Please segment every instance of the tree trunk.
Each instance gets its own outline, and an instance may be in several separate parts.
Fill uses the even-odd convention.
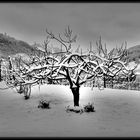
[[[19,87],[18,93],[21,93],[19,94],[23,93],[23,89],[24,91],[23,86],[21,83]]]
[[[1,72],[1,61],[0,64],[0,81],[2,81]]]
[[[105,76],[103,77],[104,83],[104,88],[106,88],[106,77]]]
[[[27,84],[29,85],[25,85],[24,88],[24,96],[26,100],[30,98],[31,92],[31,84]]]
[[[71,88],[71,90],[73,94],[74,106],[79,106],[79,87],[73,87],[75,88]]]
[[[111,86],[113,90],[113,76],[111,79]]]

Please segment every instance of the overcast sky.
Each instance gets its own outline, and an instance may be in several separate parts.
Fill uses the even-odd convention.
[[[18,39],[26,41],[30,44],[33,44],[34,42],[41,43],[45,40],[46,35],[45,30],[47,28],[55,33],[63,33],[64,29],[69,25],[73,30],[74,33],[78,35],[78,43],[83,47],[89,46],[89,42],[92,41],[94,46],[96,41],[101,34],[103,41],[107,43],[108,47],[113,47],[121,45],[122,42],[127,41],[128,43],[128,48],[135,45],[140,44],[140,3],[82,3],[39,3],[0,3],[0,33],[6,33]]]

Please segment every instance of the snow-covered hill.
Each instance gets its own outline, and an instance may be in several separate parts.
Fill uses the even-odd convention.
[[[73,113],[66,113],[65,108],[68,105],[73,105],[73,97],[71,92],[68,86],[48,85],[44,85],[39,88],[37,85],[32,88],[32,94],[30,100],[24,100],[23,95],[17,94],[14,89],[0,90],[0,137],[24,137],[28,136],[35,137],[92,137],[119,136],[124,136],[128,137],[131,136],[135,137],[140,136],[140,96],[139,91],[134,91],[110,89],[100,90],[96,88],[92,90],[88,87],[81,87],[80,92],[80,104],[83,105],[89,102],[94,102],[94,106],[96,111],[92,113],[85,113],[81,114]],[[41,109],[37,107],[40,99],[52,100],[51,101],[50,105],[52,109]],[[1,88],[6,86],[1,81],[0,86]]]
[[[6,34],[4,34],[0,33],[0,57],[2,57],[7,58],[10,54],[10,56],[13,55],[14,55],[18,53],[22,53],[27,55],[27,54],[29,55],[33,53],[34,48],[26,42],[21,40],[18,40]]]
[[[128,54],[127,59],[128,57],[129,61],[137,61],[135,62],[139,63],[140,55],[140,45],[135,45],[137,46],[133,46],[129,48],[128,49]]]

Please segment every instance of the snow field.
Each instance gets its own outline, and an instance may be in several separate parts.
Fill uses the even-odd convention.
[[[9,89],[0,91],[0,137],[36,137],[99,137],[111,136],[116,137],[140,136],[140,98],[139,91],[127,90],[109,89],[99,90],[94,87],[92,91],[90,87],[80,87],[80,105],[82,106],[90,102],[94,102],[95,112],[91,113],[82,113],[81,115],[73,112],[66,113],[65,108],[68,105],[73,105],[73,96],[68,86],[52,85],[44,85],[39,88],[38,86],[33,87],[31,97],[29,100],[24,100],[23,94],[18,94],[13,90]],[[52,100],[50,104],[51,109],[43,109],[37,108],[40,99]],[[4,87],[3,83],[0,83],[1,87]]]

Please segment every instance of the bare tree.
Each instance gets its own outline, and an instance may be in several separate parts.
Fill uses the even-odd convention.
[[[49,34],[51,39],[54,39],[61,43],[66,49],[66,55],[62,59],[58,61],[57,65],[54,65],[55,68],[52,72],[51,78],[54,80],[67,79],[69,83],[71,91],[72,91],[74,99],[74,106],[79,106],[79,89],[81,85],[85,83],[89,80],[93,80],[96,77],[104,77],[104,86],[106,86],[105,81],[106,83],[106,81],[105,77],[109,76],[113,78],[114,77],[118,76],[122,73],[126,75],[130,74],[131,72],[134,68],[132,69],[127,68],[127,67],[126,63],[122,61],[122,57],[125,55],[126,51],[126,42],[125,44],[125,48],[123,48],[123,44],[120,48],[115,48],[108,52],[107,48],[106,47],[106,43],[104,49],[101,40],[101,36],[98,42],[96,42],[97,48],[97,52],[93,52],[91,46],[91,42],[90,45],[90,49],[88,53],[87,51],[87,54],[78,53],[79,51],[79,47],[77,48],[76,53],[70,53],[69,45],[70,47],[72,43],[69,38],[72,38],[71,35],[72,32],[68,26],[68,29],[64,31],[70,34],[65,37],[69,36],[68,37],[69,41],[64,41],[60,36],[59,34],[59,37],[55,37],[53,33],[46,30],[47,34]],[[66,43],[70,44],[68,45],[64,44]],[[65,33],[63,34],[66,35]]]
[[[122,73],[125,77],[125,78],[129,77],[130,79],[133,75],[133,71],[137,66],[136,64],[133,68],[129,68],[128,65],[128,61],[124,59],[126,57],[127,53],[127,42],[123,43],[122,43],[121,47],[117,48],[119,47],[114,48],[109,51],[107,50],[106,45],[105,43],[103,47],[103,45],[101,37],[100,36],[99,41],[96,41],[97,50],[96,52],[90,51],[92,58],[92,60],[96,60],[99,64],[102,64],[100,68],[99,68],[103,75],[104,83],[104,87],[106,87],[106,80],[109,78],[112,82],[112,88],[113,86],[113,79],[122,76]]]

